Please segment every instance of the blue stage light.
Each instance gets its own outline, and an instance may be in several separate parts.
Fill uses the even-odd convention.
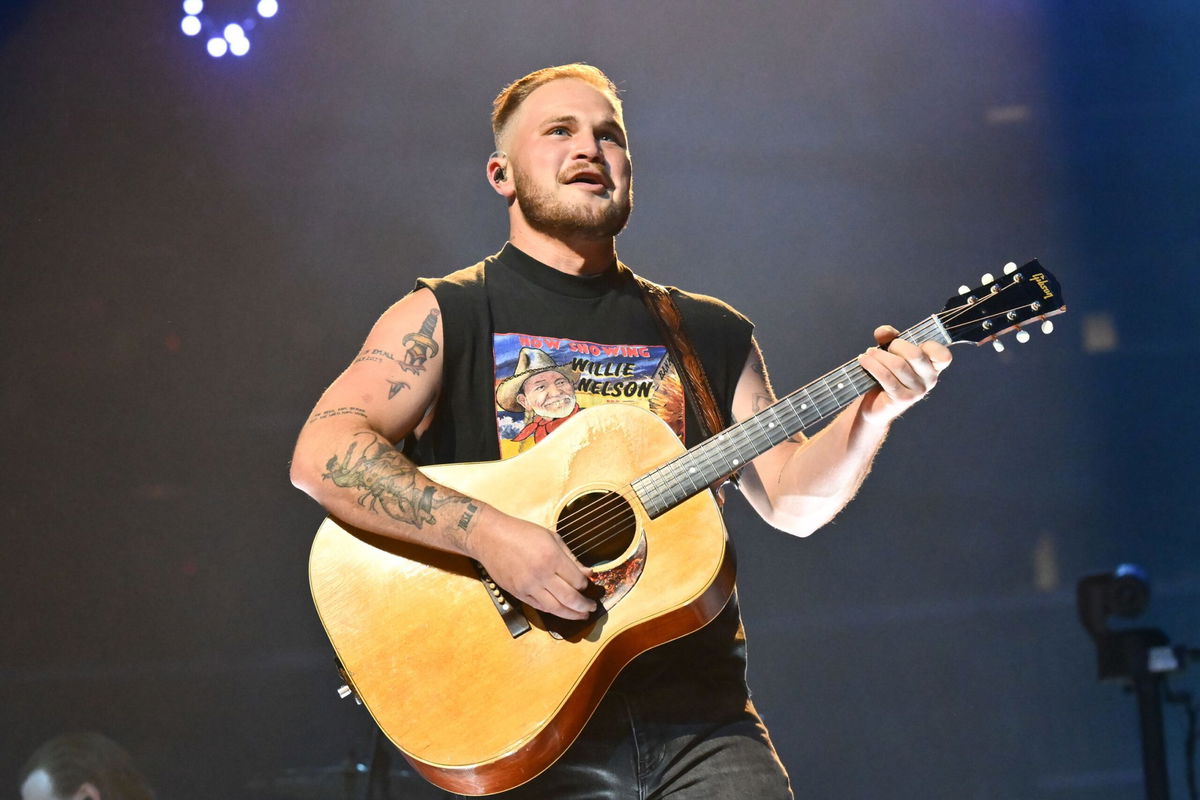
[[[186,36],[196,37],[203,33],[208,53],[215,58],[223,57],[227,52],[239,57],[247,54],[250,48],[248,32],[256,28],[259,18],[247,17],[240,22],[232,22],[222,25],[209,14],[201,14],[204,8],[204,0],[184,0],[182,6],[186,14],[180,22],[180,29]],[[261,18],[269,18],[275,16],[279,9],[278,0],[258,0],[256,7]]]

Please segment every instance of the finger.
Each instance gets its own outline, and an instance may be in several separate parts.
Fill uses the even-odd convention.
[[[558,539],[564,554],[573,568],[561,568],[557,570],[571,586],[581,591],[590,584],[592,573],[591,569],[583,565],[575,556],[566,543]]]
[[[904,383],[914,389],[927,392],[936,384],[938,374],[947,364],[939,366],[933,358],[943,355],[949,359],[949,351],[942,345],[932,342],[927,342],[919,346],[904,340],[895,340],[886,353],[901,357],[918,379],[916,384],[905,378]]]
[[[880,384],[890,394],[900,394],[908,392],[924,392],[923,382],[918,374],[907,360],[887,351],[873,350],[860,356],[860,363]]]
[[[584,616],[588,615],[596,609],[596,603],[581,593],[560,577],[550,580],[547,588],[559,603]]]
[[[873,333],[875,339],[878,345],[885,348],[899,335],[899,331],[891,325],[884,325],[876,328]]]
[[[934,363],[923,349],[914,348],[914,355],[905,359],[908,365],[918,378],[920,384],[913,387],[925,392],[929,391],[937,383],[938,371]]]
[[[539,609],[566,619],[585,619],[594,609],[594,604],[570,587],[564,582],[553,577],[546,586],[534,592],[533,596],[537,601],[536,605]]]
[[[525,598],[526,602],[541,611],[562,618],[580,620],[584,619],[588,616],[585,612],[578,611],[561,602],[552,592],[544,588],[535,591]]]
[[[937,372],[940,372],[950,365],[953,357],[952,353],[948,347],[936,342],[925,342],[921,347]]]

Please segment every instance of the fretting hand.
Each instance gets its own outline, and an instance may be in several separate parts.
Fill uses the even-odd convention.
[[[939,375],[951,363],[952,357],[948,347],[936,342],[925,342],[919,345],[898,338],[899,331],[891,326],[879,326],[873,333],[880,347],[873,348],[858,357],[859,364],[879,382],[880,388],[867,393],[862,404],[862,418],[868,422],[888,424],[925,396],[936,385]]]

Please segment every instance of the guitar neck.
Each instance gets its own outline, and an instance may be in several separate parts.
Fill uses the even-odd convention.
[[[797,389],[751,417],[724,430],[681,455],[632,482],[632,486],[650,516],[654,518],[738,471],[749,461],[792,436],[805,432],[827,421],[878,384],[855,360],[847,362],[819,378]],[[918,344],[928,341],[951,345],[951,337],[936,314],[901,333],[899,337]]]

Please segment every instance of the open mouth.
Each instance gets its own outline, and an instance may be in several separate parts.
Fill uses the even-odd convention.
[[[566,181],[567,185],[581,184],[594,186],[604,188],[608,188],[606,181],[599,175],[592,173],[580,173]]]

